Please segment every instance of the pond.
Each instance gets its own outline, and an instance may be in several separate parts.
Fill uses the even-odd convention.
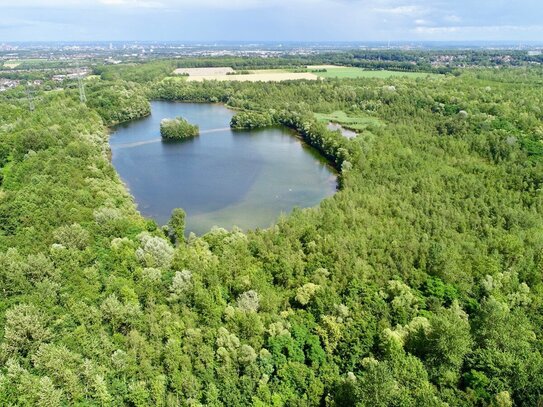
[[[138,208],[143,215],[154,219],[162,225],[167,223],[173,209],[177,207],[184,209],[187,215],[185,231],[202,234],[217,226],[229,229],[235,226],[245,229],[271,226],[281,213],[288,213],[295,207],[309,207],[317,205],[322,199],[335,193],[337,185],[337,175],[317,152],[303,143],[295,134],[284,128],[275,128],[246,131],[233,131],[228,126],[234,112],[222,105],[216,104],[182,103],[156,101],[151,103],[152,114],[148,117],[115,127],[110,139],[113,164],[138,204]],[[180,116],[200,126],[200,136],[181,142],[162,142],[160,135],[160,121],[165,118],[173,118]]]
[[[327,125],[327,129],[334,131],[339,130],[344,137],[351,139],[357,136],[356,132],[345,128],[339,124],[331,122],[330,121]]]

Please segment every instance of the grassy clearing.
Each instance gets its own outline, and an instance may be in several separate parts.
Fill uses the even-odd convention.
[[[18,61],[7,61],[3,63],[3,66],[6,68],[13,69],[19,66],[20,64],[20,62]]]
[[[320,77],[327,78],[373,78],[386,79],[392,77],[406,77],[415,79],[419,78],[434,77],[438,75],[433,74],[418,72],[403,72],[383,70],[368,70],[352,67],[333,67],[335,68],[328,67],[326,72],[316,72],[314,73]]]
[[[343,127],[357,131],[363,131],[368,129],[368,127],[379,127],[384,126],[383,122],[377,118],[368,116],[357,116],[353,117],[349,116],[343,111],[336,111],[329,114],[318,113],[314,113],[317,120],[323,122],[328,122],[337,123],[343,126]]]
[[[169,76],[167,77],[166,77],[162,80],[166,80],[180,82],[184,82],[186,81],[188,77],[184,76]]]

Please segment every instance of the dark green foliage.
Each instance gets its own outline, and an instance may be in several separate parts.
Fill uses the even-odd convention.
[[[199,126],[190,124],[187,120],[180,117],[173,119],[163,119],[160,124],[160,134],[164,140],[181,140],[194,137],[199,135]]]
[[[263,128],[271,126],[275,123],[272,116],[269,112],[240,112],[233,116],[231,120],[230,125],[233,129],[248,129]]]
[[[185,228],[185,221],[186,215],[184,210],[180,208],[175,208],[172,212],[170,220],[168,225],[169,227],[170,233],[173,238],[174,242],[183,240],[184,236]]]
[[[160,62],[103,70],[103,79],[87,83],[89,103],[81,105],[73,90],[38,94],[35,112],[29,114],[24,96],[18,89],[0,95],[0,273],[0,405],[238,405],[481,406],[540,405],[543,401],[542,310],[543,224],[541,191],[543,172],[538,146],[543,138],[541,76],[540,70],[477,70],[435,79],[334,80],[275,83],[196,83],[164,79],[145,86],[121,79],[148,82],[165,75],[172,65]],[[148,114],[148,96],[181,101],[223,102],[238,110],[239,125],[284,125],[292,129],[342,171],[342,190],[313,209],[296,210],[269,229],[246,232],[214,229],[204,236],[184,238],[184,211],[175,209],[168,227],[160,230],[154,222],[142,218],[109,161],[105,126]],[[374,117],[386,123],[348,140],[317,122],[312,113],[330,113],[340,110],[352,117]],[[406,64],[412,55],[384,51],[383,61]],[[476,56],[481,62],[494,57],[484,52]],[[359,60],[373,58],[360,50]],[[197,65],[198,59],[179,62]]]
[[[150,105],[145,95],[142,87],[134,83],[117,81],[118,82],[112,82],[92,81],[86,85],[88,103],[89,107],[95,109],[102,118],[105,124],[110,126],[145,116],[150,115]]]
[[[172,61],[155,61],[147,64],[138,63],[130,64],[125,64],[114,66],[98,66],[94,68],[94,73],[101,76],[102,79],[108,81],[114,81],[121,80],[142,83],[164,78],[172,73],[175,68],[175,63]]]

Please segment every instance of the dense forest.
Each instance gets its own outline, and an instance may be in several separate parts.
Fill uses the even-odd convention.
[[[272,83],[226,82],[189,82],[167,79],[160,64],[110,67],[86,82],[88,103],[82,104],[75,88],[36,94],[34,111],[29,111],[24,89],[17,88],[0,95],[0,405],[261,406],[531,406],[543,404],[543,199],[543,86],[541,69],[475,69],[424,79],[334,79]],[[224,103],[238,111],[231,126],[238,128],[283,125],[294,129],[341,171],[341,190],[314,208],[295,210],[268,229],[246,231],[215,228],[203,236],[184,236],[184,213],[178,209],[167,226],[142,217],[109,161],[108,126],[147,115],[151,99]],[[368,128],[352,140],[316,121],[314,114],[342,111],[350,117],[377,118],[385,124]]]

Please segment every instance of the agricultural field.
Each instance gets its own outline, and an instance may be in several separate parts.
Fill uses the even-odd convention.
[[[14,61],[10,60],[3,63],[3,67],[10,69],[13,69],[19,66],[20,64],[20,62],[18,61]]]
[[[312,73],[304,72],[300,73],[282,72],[270,72],[266,73],[254,73],[234,75],[224,75],[202,76],[189,76],[186,81],[192,81],[201,82],[205,80],[232,81],[249,82],[279,82],[289,80],[319,80],[318,76]]]
[[[183,75],[186,80],[190,82],[201,82],[207,80],[228,81],[251,82],[278,82],[288,80],[298,80],[302,79],[311,80],[316,80],[320,78],[313,73],[307,72],[290,72],[287,70],[279,69],[252,70],[241,73],[237,73],[230,67],[212,67],[210,68],[182,68],[174,70],[174,74]]]
[[[260,69],[237,72],[231,67],[184,68],[179,68],[174,71],[174,75],[183,75],[187,81],[201,82],[207,80],[229,81],[252,82],[277,82],[287,80],[299,80],[303,79],[310,80],[329,78],[376,78],[385,79],[393,77],[424,78],[437,75],[433,74],[416,72],[403,72],[384,70],[366,70],[361,68],[330,65],[308,65],[304,73],[298,70],[288,69]]]

